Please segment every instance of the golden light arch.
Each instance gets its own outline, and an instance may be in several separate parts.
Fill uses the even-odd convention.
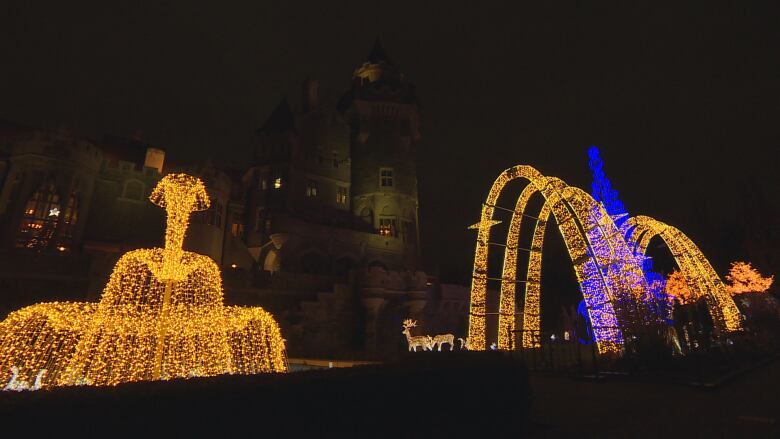
[[[691,239],[678,229],[648,216],[637,216],[630,218],[627,222],[628,227],[627,238],[637,254],[645,255],[650,241],[654,237],[659,236],[670,250],[690,289],[699,297],[704,297],[713,318],[715,330],[720,333],[741,330],[741,315],[733,299],[728,293],[724,284],[716,273],[707,259]]]
[[[529,275],[526,282],[526,306],[524,318],[524,329],[539,328],[538,300],[540,288],[541,246],[548,217],[552,214],[562,235],[585,300],[594,330],[596,341],[600,352],[615,352],[622,349],[622,335],[621,326],[625,326],[627,315],[618,316],[615,305],[618,298],[627,296],[638,302],[647,292],[647,285],[639,263],[633,257],[620,231],[606,212],[590,195],[579,189],[568,186],[560,179],[544,176],[531,166],[521,165],[506,169],[494,182],[483,205],[480,220],[474,227],[478,229],[471,291],[469,325],[469,343],[472,349],[482,350],[486,348],[486,306],[487,284],[488,280],[501,280],[499,304],[498,347],[509,350],[515,327],[515,309],[516,267],[520,226],[529,200],[537,191],[546,199],[536,225],[529,258]],[[488,262],[491,228],[500,222],[494,219],[497,200],[507,183],[521,177],[530,183],[519,196],[512,214],[505,249],[501,279],[491,279],[488,275]],[[524,333],[523,346],[530,347],[536,343]]]

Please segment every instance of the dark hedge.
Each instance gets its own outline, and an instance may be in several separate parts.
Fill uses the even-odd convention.
[[[239,436],[266,437],[461,437],[471,434],[521,434],[530,409],[531,395],[526,369],[521,363],[497,353],[455,352],[418,353],[384,365],[281,374],[248,376],[227,376],[163,382],[134,383],[108,388],[79,387],[33,392],[0,392],[0,417],[7,428],[32,435],[57,434],[67,437],[158,437],[166,433],[176,437],[234,437]]]

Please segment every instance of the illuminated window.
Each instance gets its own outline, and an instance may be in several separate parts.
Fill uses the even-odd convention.
[[[340,186],[337,188],[336,201],[339,204],[347,204],[347,188],[345,187]]]
[[[26,203],[17,238],[16,246],[25,248],[38,249],[46,248],[56,232],[57,226],[60,220],[61,212],[60,198],[54,183],[46,183],[34,193]],[[70,211],[69,215],[73,216],[75,211]]]
[[[309,197],[316,197],[318,192],[317,186],[317,182],[313,180],[309,180],[307,183],[306,190],[306,196]]]
[[[379,234],[385,236],[396,236],[396,218],[380,218],[379,223]]]
[[[380,168],[380,187],[385,188],[394,187],[394,183],[393,168]]]
[[[278,189],[282,188],[283,182],[283,174],[281,170],[277,170],[274,172],[274,176],[273,185],[274,189]]]
[[[237,238],[241,238],[244,236],[244,232],[245,228],[244,224],[240,222],[233,222],[231,225],[231,235]]]

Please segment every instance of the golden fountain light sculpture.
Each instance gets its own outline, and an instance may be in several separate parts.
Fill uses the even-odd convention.
[[[12,379],[17,383],[38,382],[39,386],[81,385],[113,385],[125,382],[214,375],[230,373],[245,374],[286,371],[285,346],[277,324],[271,315],[259,307],[247,308],[224,305],[220,270],[210,257],[182,250],[182,246],[191,212],[208,209],[210,202],[202,181],[186,174],[169,174],[160,181],[150,196],[150,200],[167,211],[167,225],[164,248],[140,249],[126,253],[117,263],[99,303],[41,303],[24,308],[9,315],[0,325],[0,384]]]

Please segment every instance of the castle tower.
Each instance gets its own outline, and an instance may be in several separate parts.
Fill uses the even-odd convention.
[[[419,262],[418,202],[416,168],[416,148],[420,138],[419,127],[419,110],[413,85],[407,81],[394,63],[390,60],[378,39],[363,65],[354,70],[352,88],[339,102],[339,108],[351,129],[350,149],[351,161],[351,205],[353,214],[381,235],[399,240],[402,244],[405,268],[416,268]]]

